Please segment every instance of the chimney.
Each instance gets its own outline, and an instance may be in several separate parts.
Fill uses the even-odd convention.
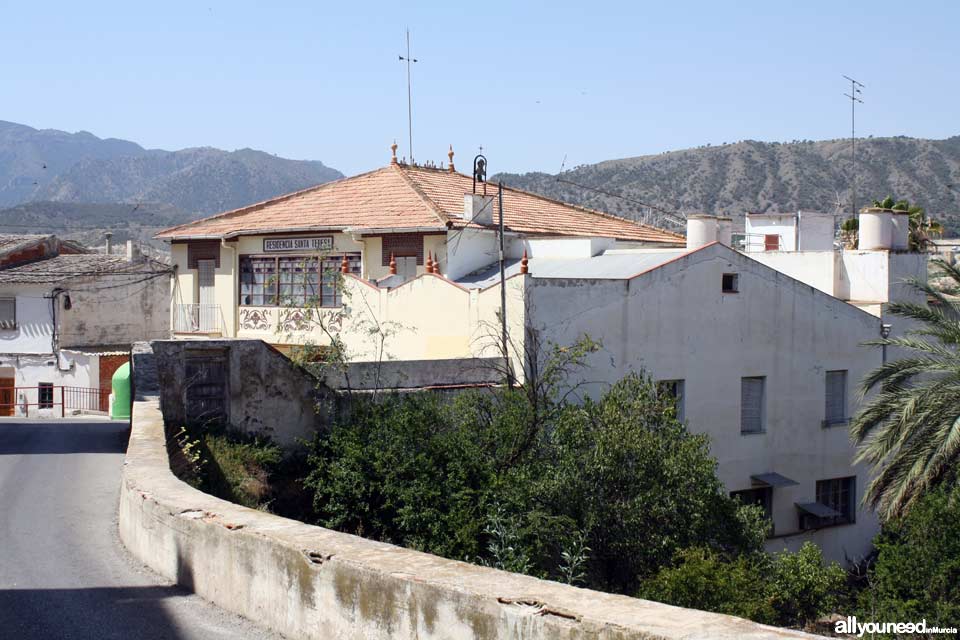
[[[704,214],[691,214],[687,216],[687,224],[686,245],[687,249],[696,249],[714,242],[718,240],[718,218]]]
[[[141,258],[140,248],[135,243],[133,240],[128,240],[126,247],[126,258],[128,262],[139,262]]]
[[[731,217],[717,216],[717,241],[729,247],[732,246],[732,235],[733,221]]]
[[[108,231],[105,234],[105,253],[109,256],[112,252],[112,232]]]
[[[464,206],[463,219],[467,221],[472,221],[478,224],[487,225],[493,224],[494,212],[494,195],[464,194]]]
[[[893,210],[874,207],[869,207],[861,210],[859,217],[858,242],[858,249],[863,251],[888,250],[892,248],[894,231],[893,226]]]

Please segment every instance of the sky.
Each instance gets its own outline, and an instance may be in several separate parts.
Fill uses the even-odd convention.
[[[770,141],[841,138],[851,135],[847,74],[865,84],[857,115],[858,135],[946,138],[960,133],[960,3],[955,0],[899,2],[875,1],[574,2],[268,2],[201,0],[190,2],[23,2],[0,0],[0,120],[132,140],[150,148],[218,147],[230,150],[249,147],[292,158],[321,160],[349,175],[387,164],[394,139],[408,158],[406,66],[397,57],[405,52],[405,28],[410,28],[413,58],[413,148],[416,161],[446,162],[448,145],[453,144],[458,168],[467,171],[481,144],[491,172],[556,171],[603,160],[748,139]]]

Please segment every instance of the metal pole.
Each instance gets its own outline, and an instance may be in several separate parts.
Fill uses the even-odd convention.
[[[412,99],[411,76],[410,38],[409,29],[406,29],[406,60],[407,70],[408,92],[408,135],[410,159],[411,164],[414,164],[414,155],[412,141]]]
[[[498,182],[499,224],[499,265],[501,289],[501,314],[502,350],[507,373],[507,387],[512,386],[512,377],[510,370],[506,308],[505,262],[504,239],[503,198],[503,193],[502,182]]]

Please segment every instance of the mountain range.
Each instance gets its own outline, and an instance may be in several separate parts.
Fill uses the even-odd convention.
[[[171,151],[148,149],[128,140],[102,139],[88,132],[68,133],[0,121],[0,230],[31,232],[46,231],[96,244],[108,228],[118,242],[128,239],[148,240],[157,229],[343,177],[341,173],[318,161],[289,160],[251,149],[227,151],[206,147]],[[849,139],[819,141],[761,142],[750,140],[581,165],[557,174],[540,173],[500,174],[493,179],[547,196],[675,229],[677,219],[694,212],[730,215],[741,229],[744,212],[815,210],[847,214],[851,209],[851,151]],[[923,206],[929,215],[942,221],[952,235],[960,231],[960,136],[939,140],[900,137],[858,139],[857,144],[857,207],[889,195]]]
[[[851,208],[851,147],[849,139],[818,141],[796,141],[789,143],[746,141],[601,162],[577,167],[554,175],[543,173],[504,174],[494,177],[509,185],[616,214],[657,222],[659,217],[642,203],[682,215],[697,212],[732,216],[742,229],[743,213],[806,210],[850,212]],[[898,137],[858,139],[856,145],[857,175],[857,208],[888,195],[923,206],[931,217],[943,220],[951,233],[960,233],[960,135],[941,140]]]
[[[56,130],[40,130],[16,123],[0,121],[0,227],[41,224],[34,230],[62,232],[66,229],[97,226],[125,211],[115,223],[137,226],[137,237],[150,237],[150,226],[172,224],[245,205],[299,189],[343,177],[342,173],[317,161],[290,160],[247,148],[231,152],[207,147],[169,151],[144,148],[133,142],[110,138],[104,140],[87,132],[70,133]]]

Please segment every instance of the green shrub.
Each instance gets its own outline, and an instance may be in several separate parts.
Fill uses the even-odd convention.
[[[836,562],[824,566],[821,550],[814,543],[806,542],[798,552],[762,553],[741,554],[731,557],[701,548],[686,549],[677,554],[676,562],[642,585],[638,596],[671,604],[744,617],[767,624],[801,627],[826,614],[835,612],[842,602],[845,591],[846,573]]]
[[[874,565],[868,574],[867,587],[859,594],[857,615],[863,620],[888,621],[918,621],[925,618],[929,626],[956,626],[960,618],[960,491],[940,489],[921,498],[904,517],[886,522],[875,541],[878,554]]]
[[[532,397],[525,388],[466,394],[446,403],[430,393],[387,397],[376,403],[355,400],[349,415],[310,442],[306,485],[311,491],[317,524],[434,553],[623,593],[633,593],[642,578],[653,574],[683,547],[699,545],[722,551],[752,551],[762,542],[765,524],[723,493],[705,437],[691,434],[675,418],[672,400],[656,393],[656,386],[644,376],[631,375],[615,385],[598,400],[579,405],[555,403],[549,394]]]

